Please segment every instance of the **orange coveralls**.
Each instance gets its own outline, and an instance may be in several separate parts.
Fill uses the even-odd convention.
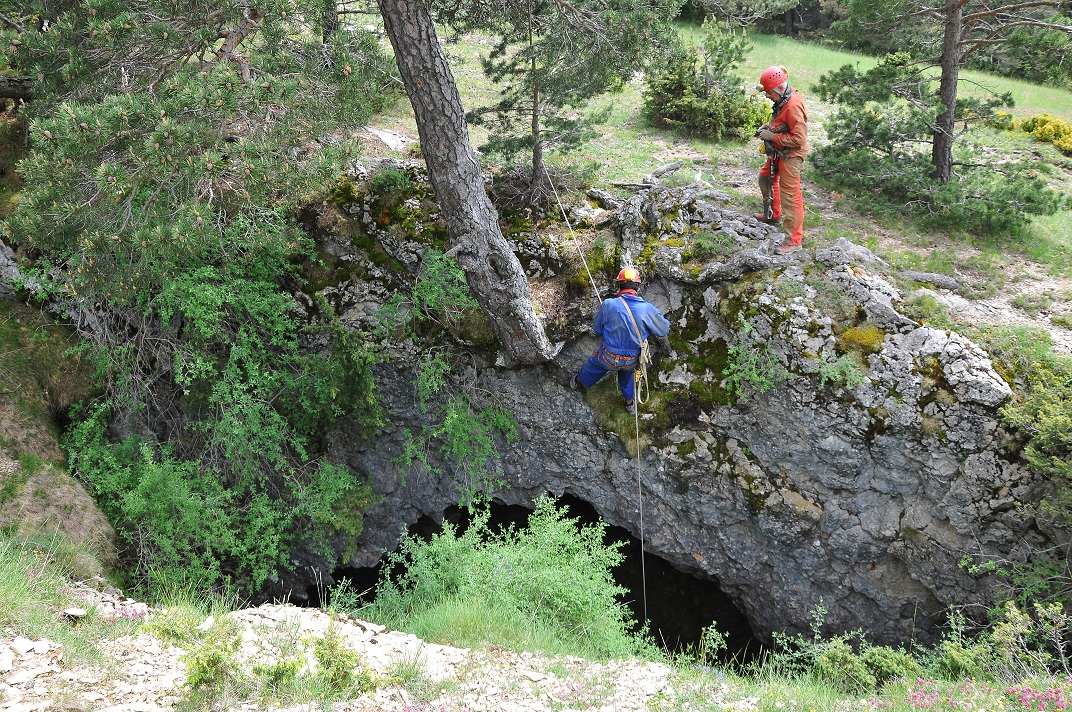
[[[800,178],[804,158],[809,149],[807,141],[807,112],[799,93],[794,90],[771,123],[771,129],[775,134],[772,141],[781,158],[768,157],[759,175],[770,178],[772,159],[780,161],[772,188],[773,218],[783,218],[783,229],[790,244],[798,245],[802,243],[804,209]]]

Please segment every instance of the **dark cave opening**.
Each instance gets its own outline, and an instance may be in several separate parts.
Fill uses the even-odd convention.
[[[680,652],[698,644],[703,629],[714,623],[725,638],[728,646],[722,657],[726,661],[747,662],[761,652],[762,646],[753,633],[745,616],[721,590],[717,581],[682,572],[665,560],[649,552],[644,555],[642,567],[640,541],[623,528],[607,526],[607,541],[625,541],[621,551],[625,559],[614,571],[615,581],[628,591],[626,602],[638,622],[644,618],[644,577],[646,573],[647,613],[650,630],[655,640],[669,652]],[[376,584],[383,560],[375,566],[363,568],[341,567],[332,572],[332,578],[338,583],[345,581],[367,601],[374,600]],[[532,510],[523,506],[492,503],[489,526],[496,529],[512,525],[523,528]],[[566,493],[558,499],[558,505],[567,507],[569,517],[578,519],[581,524],[591,524],[601,520],[592,504]],[[411,535],[425,538],[442,531],[442,524],[425,515],[408,530]],[[444,511],[443,518],[462,530],[467,526],[469,517],[464,509],[453,506]],[[320,601],[310,601],[310,605],[319,605]]]

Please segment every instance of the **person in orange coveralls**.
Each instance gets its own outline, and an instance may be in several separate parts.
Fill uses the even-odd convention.
[[[786,238],[777,250],[782,253],[799,252],[802,243],[804,210],[800,178],[804,158],[808,151],[807,134],[807,112],[799,93],[789,86],[785,67],[771,66],[762,73],[756,91],[761,91],[773,102],[772,121],[758,130],[756,136],[764,141],[768,158],[760,171],[759,184],[765,209],[757,218],[770,224],[781,222]]]

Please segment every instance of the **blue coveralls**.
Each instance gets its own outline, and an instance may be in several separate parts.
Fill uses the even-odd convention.
[[[590,356],[579,372],[576,379],[586,388],[593,386],[609,371],[616,370],[620,390],[628,403],[635,399],[634,370],[639,357],[641,345],[622,298],[627,302],[643,341],[652,336],[662,337],[668,335],[670,323],[656,307],[637,295],[634,290],[622,290],[618,298],[608,299],[603,302],[594,319],[594,331],[603,338],[600,348]]]

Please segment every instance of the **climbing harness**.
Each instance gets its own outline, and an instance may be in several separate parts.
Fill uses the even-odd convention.
[[[639,408],[634,404],[633,410],[635,430],[636,456],[636,465],[638,496],[641,563],[643,623],[648,625],[648,612],[646,584],[645,537],[642,481],[641,470],[639,424]],[[595,299],[602,306],[603,301],[600,297],[595,281],[577,242],[576,236],[555,185],[545,167],[545,175],[554,193],[560,211],[571,236],[571,240],[581,260],[589,279]],[[634,399],[639,403],[646,402],[640,398],[640,378],[638,374],[643,373],[644,390],[647,391],[647,366],[651,360],[646,340],[641,340],[641,352],[637,366],[634,370]],[[640,333],[631,311],[625,304],[639,339]]]

